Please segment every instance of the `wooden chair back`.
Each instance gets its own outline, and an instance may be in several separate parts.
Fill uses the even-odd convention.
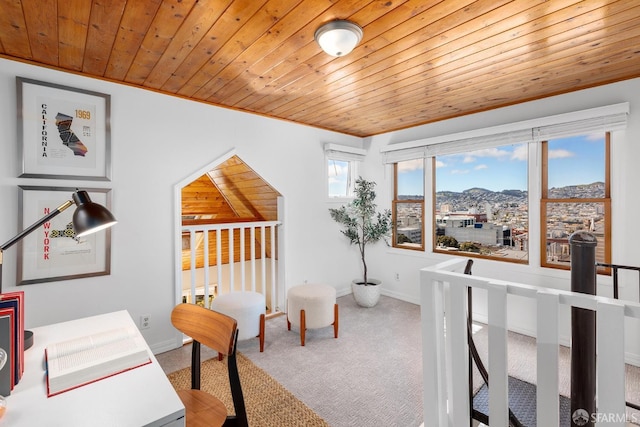
[[[228,355],[232,353],[234,349],[234,341],[237,324],[236,320],[223,314],[194,304],[183,303],[178,305],[173,309],[171,317],[172,324],[179,330],[186,335],[206,346],[224,355]]]
[[[186,426],[216,425],[248,427],[247,415],[236,361],[237,325],[236,320],[226,315],[194,304],[183,303],[178,305],[172,310],[171,319],[173,325],[184,334],[192,338],[191,383],[191,390],[179,390],[178,394],[186,407]],[[201,343],[227,357],[228,370],[230,386],[235,412],[235,416],[229,416],[223,403],[214,396],[200,390],[201,380]]]

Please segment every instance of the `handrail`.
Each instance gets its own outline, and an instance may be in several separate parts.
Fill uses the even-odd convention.
[[[613,269],[613,289],[614,293],[613,297],[618,300],[619,295],[618,274],[618,270],[621,269],[631,270],[640,272],[640,267],[627,266],[614,264],[603,263],[597,262],[596,265],[598,267],[602,267],[609,268]],[[640,284],[640,274],[639,275],[639,286]]]
[[[619,299],[619,293],[618,270],[623,269],[635,271],[639,272],[639,287],[640,285],[640,267],[629,266],[614,264],[603,263],[597,262],[595,266],[600,267],[611,268],[613,271],[613,291],[614,299]],[[636,410],[640,410],[640,405],[638,405],[628,401],[626,401],[626,405]]]
[[[469,423],[468,365],[469,347],[466,339],[460,339],[467,331],[467,287],[487,290],[489,354],[488,372],[493,382],[489,392],[489,411],[496,425],[508,425],[506,344],[507,340],[507,297],[512,295],[526,297],[536,305],[538,338],[537,356],[538,420],[539,425],[558,425],[558,353],[560,320],[559,311],[561,307],[578,307],[596,311],[598,327],[598,411],[615,414],[624,413],[626,405],[624,387],[625,318],[640,319],[640,303],[620,300],[601,296],[578,293],[557,289],[545,288],[463,274],[465,258],[456,262],[452,260],[421,270],[421,312],[423,336],[423,360],[424,390],[423,403],[425,414],[436,426],[460,426]],[[613,329],[619,330],[616,334],[607,333]]]
[[[472,297],[473,296],[472,287],[468,287],[467,290],[468,305],[467,322],[467,338],[470,352],[469,367],[469,382],[470,404],[470,410],[473,418],[474,411],[473,406],[473,382],[472,365],[474,362],[483,380],[487,387],[489,386],[489,379],[488,372],[481,358],[474,341],[472,328],[473,322],[473,318],[472,314],[473,310]],[[518,419],[511,409],[509,407],[509,417],[510,427],[524,427]],[[472,272],[473,259],[468,259],[463,273],[471,276]],[[473,425],[471,421],[470,425]]]
[[[253,221],[243,222],[186,225],[181,228],[183,233],[189,233],[191,243],[190,256],[191,260],[190,265],[191,279],[190,291],[192,303],[194,303],[196,291],[203,291],[203,298],[206,306],[212,295],[232,292],[238,289],[245,291],[257,291],[264,294],[271,314],[279,310],[277,302],[277,262],[274,255],[276,251],[276,227],[282,224],[281,221]],[[205,261],[203,267],[204,281],[202,285],[197,285],[196,272],[196,237],[197,233],[202,233],[204,257]],[[223,244],[221,231],[228,231],[229,262],[221,265]],[[211,231],[215,232],[215,242],[211,242],[216,252],[216,264],[209,264],[209,235]],[[215,267],[217,271],[217,276],[214,289],[210,289],[209,267]],[[234,235],[235,231],[239,231],[240,241],[240,247],[234,249]],[[256,239],[261,239],[259,256],[256,258]],[[266,246],[270,243],[271,258],[266,257]],[[247,247],[245,234],[248,229],[250,242]],[[235,264],[237,263],[240,277],[236,279]],[[226,267],[228,274],[228,278],[223,277],[223,271]],[[256,268],[256,259],[260,264],[259,273]],[[239,259],[235,260],[235,249],[239,254]],[[267,278],[267,271],[270,267],[270,274]]]

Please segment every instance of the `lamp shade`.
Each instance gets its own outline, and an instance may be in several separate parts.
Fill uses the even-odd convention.
[[[327,23],[317,29],[314,36],[316,41],[327,54],[337,57],[343,56],[351,52],[362,39],[363,32],[361,27],[354,23],[346,20],[335,20]]]
[[[92,202],[87,192],[82,190],[73,193],[72,198],[77,207],[73,215],[73,226],[76,233],[76,237],[80,237],[85,236],[114,225],[117,221],[113,216],[106,208],[99,204]]]

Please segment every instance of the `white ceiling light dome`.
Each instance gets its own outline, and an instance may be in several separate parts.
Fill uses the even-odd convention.
[[[314,36],[316,41],[325,52],[331,56],[340,57],[350,53],[361,40],[363,33],[362,28],[353,22],[345,20],[334,20],[323,25],[317,29]]]

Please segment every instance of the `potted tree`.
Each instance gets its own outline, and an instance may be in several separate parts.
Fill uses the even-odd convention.
[[[352,291],[355,299],[358,304],[365,307],[372,307],[376,305],[380,296],[381,284],[379,280],[369,278],[365,254],[367,244],[374,243],[388,235],[392,226],[391,211],[387,209],[382,212],[377,212],[375,202],[376,194],[374,190],[376,183],[359,177],[356,182],[354,199],[350,203],[339,208],[329,208],[330,216],[344,227],[341,232],[349,239],[350,243],[358,246],[362,263],[363,279],[357,279],[352,281]]]

